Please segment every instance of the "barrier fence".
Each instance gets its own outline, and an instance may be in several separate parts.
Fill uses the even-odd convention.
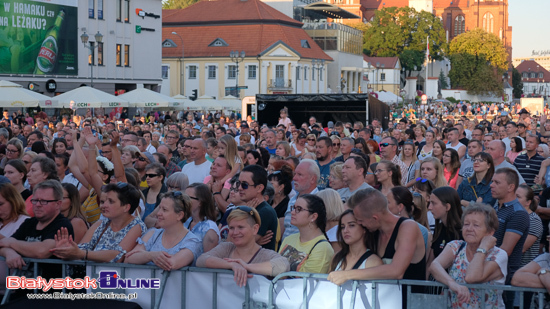
[[[407,308],[415,309],[445,308],[449,306],[449,289],[441,283],[429,281],[405,280],[385,280],[351,281],[339,287],[327,281],[327,275],[293,272],[283,273],[270,280],[262,276],[256,275],[248,279],[246,286],[240,288],[234,283],[232,271],[191,267],[170,271],[164,271],[156,266],[118,263],[92,263],[81,261],[65,261],[53,259],[44,260],[24,258],[27,268],[12,271],[12,276],[23,276],[37,278],[39,274],[39,267],[55,267],[61,265],[62,278],[71,277],[71,266],[86,267],[86,276],[99,279],[99,272],[116,271],[118,279],[131,279],[136,283],[141,279],[159,278],[160,282],[158,289],[141,289],[134,286],[112,289],[88,289],[86,293],[123,293],[127,295],[137,295],[136,299],[130,299],[145,308],[215,308],[231,308],[246,309],[263,308],[276,309],[355,308],[392,309],[401,307],[402,297],[402,289],[406,288]],[[535,289],[501,285],[465,284],[481,296],[487,290],[516,291],[520,296],[520,308],[523,308],[524,293],[534,293],[538,308],[544,308],[545,289]],[[441,289],[440,295],[411,293],[411,286],[433,287]],[[8,289],[2,300],[2,305],[8,301],[13,291]],[[69,291],[65,288],[63,293],[78,293],[78,291]]]

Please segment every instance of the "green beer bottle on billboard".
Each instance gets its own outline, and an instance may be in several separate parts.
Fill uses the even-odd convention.
[[[56,63],[58,51],[58,39],[65,16],[64,10],[60,10],[58,15],[52,28],[47,32],[44,40],[42,44],[36,61],[36,65],[35,69],[34,74],[42,75],[52,73]]]

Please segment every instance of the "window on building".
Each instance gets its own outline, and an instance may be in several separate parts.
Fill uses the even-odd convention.
[[[524,73],[526,72],[522,73],[522,77],[524,78],[528,78],[528,73]]]
[[[197,66],[193,65],[190,65],[188,70],[189,74],[189,79],[196,79],[197,77]]]
[[[214,66],[208,66],[208,79],[216,79],[216,67]]]
[[[304,80],[308,80],[308,68],[306,65],[304,68]]]
[[[488,32],[491,33],[493,33],[493,15],[489,12],[483,16],[483,29]]]
[[[88,0],[89,4],[89,18],[94,18],[94,13],[95,9],[94,5],[95,0]]]
[[[385,81],[386,79],[386,74],[385,73],[381,73],[380,75],[380,79],[381,81]]]
[[[130,0],[124,0],[124,22],[129,23],[130,10],[130,6],[129,4]]]
[[[248,68],[248,78],[251,79],[256,79],[257,73],[257,66],[255,65],[249,65]]]
[[[122,22],[122,1],[124,0],[116,0],[116,21],[120,22],[121,20]]]
[[[95,42],[89,42],[90,47],[89,60],[89,65],[95,65],[95,60],[94,62],[95,56]]]
[[[98,19],[103,19],[103,0],[97,0],[97,4],[98,10],[97,9],[98,14],[97,12]]]
[[[301,80],[300,75],[300,71],[301,67],[299,66],[297,66],[296,69],[296,80]]]
[[[116,44],[116,66],[121,66],[121,48],[122,50],[121,44]]]
[[[530,78],[536,78],[536,73],[530,73]]]
[[[456,17],[454,23],[454,36],[457,36],[465,32],[465,20],[464,16],[460,15]]]
[[[104,65],[103,58],[103,47],[104,43],[103,42],[99,42],[101,43],[98,43],[98,56],[97,54],[98,61],[98,65]]]
[[[542,72],[538,74],[540,75],[537,77],[542,78],[544,77],[544,74]]]
[[[229,65],[228,68],[228,79],[236,79],[236,65]]]
[[[169,69],[169,65],[162,65],[162,79],[167,79],[168,77]]]
[[[130,65],[130,47],[129,45],[125,45],[124,48],[124,66],[129,67]]]

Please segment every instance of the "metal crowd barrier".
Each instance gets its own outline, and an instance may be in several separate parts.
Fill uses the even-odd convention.
[[[211,274],[212,289],[211,294],[212,308],[226,308],[230,305],[243,309],[266,308],[272,309],[279,308],[289,308],[288,304],[281,303],[277,306],[278,295],[277,291],[288,293],[283,285],[292,281],[288,278],[294,278],[294,289],[298,289],[297,280],[301,280],[301,299],[292,299],[292,308],[306,309],[319,307],[326,308],[311,302],[318,300],[322,289],[317,289],[320,285],[313,287],[314,283],[322,283],[325,287],[330,286],[330,291],[336,290],[336,299],[332,295],[327,296],[336,301],[336,309],[366,307],[365,300],[372,309],[395,307],[395,303],[391,305],[386,304],[391,301],[387,295],[379,296],[381,288],[391,286],[397,293],[393,295],[401,299],[401,289],[406,287],[407,309],[419,308],[424,309],[448,307],[450,289],[439,282],[411,280],[384,280],[352,281],[343,286],[337,287],[326,281],[328,274],[317,274],[294,272],[283,273],[270,280],[260,276],[247,280],[241,304],[219,304],[218,299],[220,291],[223,295],[225,289],[241,290],[233,284],[227,284],[228,278],[233,278],[233,272],[229,270],[211,269],[191,267],[185,267],[179,270],[165,271],[153,265],[140,265],[120,263],[93,263],[82,261],[66,261],[55,259],[36,259],[24,258],[27,265],[23,270],[13,270],[10,276],[20,276],[32,272],[34,279],[39,275],[39,264],[47,264],[62,265],[62,278],[66,278],[68,266],[86,266],[86,276],[97,278],[98,269],[120,269],[119,276],[125,279],[127,271],[149,271],[150,278],[161,278],[161,284],[159,290],[151,289],[149,299],[144,307],[154,309],[161,308],[172,308],[173,304],[165,304],[161,302],[174,295],[165,295],[169,277],[175,274],[181,274],[181,283],[179,287],[181,308],[186,308],[187,289],[194,287],[196,282],[189,283],[187,276]],[[538,308],[544,308],[544,298],[546,290],[503,285],[467,284],[468,288],[475,289],[479,296],[487,290],[516,291],[520,294],[519,305],[523,308],[524,293],[529,292],[535,293],[538,301]],[[441,293],[436,295],[416,293],[411,292],[411,286],[433,287],[441,289]],[[9,299],[12,290],[7,289],[2,300],[1,304],[5,304]],[[204,295],[193,295],[198,298],[208,298],[210,291],[206,291]],[[344,306],[344,292],[349,300],[349,306]],[[225,283],[219,283],[219,275],[224,276]],[[92,290],[98,292],[103,290]],[[358,297],[361,298],[358,304]]]

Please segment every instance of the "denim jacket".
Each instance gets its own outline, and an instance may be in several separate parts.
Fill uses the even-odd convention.
[[[460,198],[460,200],[472,201],[475,202],[477,198],[482,197],[484,204],[493,205],[497,201],[492,196],[490,188],[491,181],[488,182],[484,179],[476,185],[475,181],[476,181],[475,175],[470,178],[473,180],[472,182],[467,178],[462,181],[457,190]]]

